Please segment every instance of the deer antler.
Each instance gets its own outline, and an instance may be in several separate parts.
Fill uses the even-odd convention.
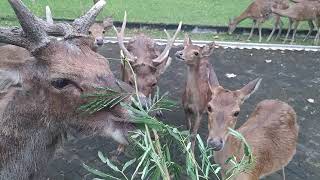
[[[9,0],[9,2],[15,13],[18,19],[23,30],[25,36],[34,46],[41,47],[45,45],[50,41],[45,31],[42,27],[42,26],[37,17],[33,15],[27,7],[19,0]]]
[[[51,39],[47,35],[58,36],[67,36],[79,33],[86,34],[90,26],[91,26],[95,19],[106,3],[106,0],[101,0],[92,7],[85,15],[78,19],[73,22],[73,26],[66,23],[62,23],[52,24],[45,21],[39,18],[32,14],[30,10],[23,4],[21,0],[8,0],[10,4],[14,10],[17,17],[21,25],[22,29],[16,28],[0,28],[0,42],[16,45],[30,50],[31,52],[37,49],[46,45]]]
[[[52,14],[49,6],[46,6],[46,22],[49,24],[54,24],[53,17],[52,19]]]
[[[137,57],[133,56],[127,49],[124,44],[124,31],[126,26],[127,14],[125,10],[125,13],[122,26],[120,31],[119,33],[115,26],[113,26],[114,31],[116,32],[118,43],[120,47],[120,48],[123,52],[126,57],[129,61],[134,62],[137,60]]]
[[[154,59],[153,60],[154,63],[161,63],[168,57],[170,49],[171,49],[177,36],[181,29],[182,24],[181,20],[179,24],[179,25],[173,37],[172,36],[172,40],[169,34],[166,30],[164,30],[167,35],[168,41],[166,46],[162,53],[156,58]]]
[[[94,22],[96,18],[105,5],[106,3],[106,1],[104,0],[99,0],[98,2],[94,4],[94,5],[86,14],[81,17],[74,20],[73,25],[75,29],[76,29],[78,33],[81,33],[86,34],[89,30],[89,29]]]

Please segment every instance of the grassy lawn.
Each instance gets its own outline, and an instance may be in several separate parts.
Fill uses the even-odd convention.
[[[107,0],[107,5],[105,9],[98,19],[109,15],[113,16],[115,20],[122,21],[122,20],[125,9],[128,14],[128,22],[134,22],[163,23],[178,23],[181,19],[184,24],[214,25],[221,26],[226,26],[229,18],[238,15],[247,7],[251,0],[168,0]],[[77,18],[92,6],[92,0],[36,0],[36,4],[29,0],[23,0],[26,5],[31,8],[33,12],[39,16],[44,16],[45,5],[49,5],[55,18]],[[237,41],[245,41],[248,36],[242,35],[243,36],[235,35],[231,36],[224,34],[215,35],[209,34],[193,34],[194,39],[209,39]],[[13,11],[6,0],[0,0],[0,17],[8,17],[14,19],[15,17]],[[142,31],[153,36],[160,37],[164,36],[163,31],[151,30],[136,30],[128,30],[127,34],[129,35],[138,31]],[[18,25],[17,21],[7,21],[1,20],[0,25],[5,26]],[[251,20],[245,20],[238,26],[247,27],[251,27]],[[297,44],[309,44],[312,41],[302,42],[297,38]],[[272,21],[268,21],[263,27],[272,27]],[[307,27],[306,23],[302,23],[299,29]],[[251,42],[256,42],[258,37],[253,37]],[[264,37],[265,42],[266,37]]]
[[[249,4],[253,0],[175,0],[108,0],[106,7],[100,18],[112,14],[115,20],[122,20],[125,9],[128,13],[128,21],[131,22],[165,23],[177,23],[181,21],[186,24],[214,25],[223,26],[227,25],[229,17],[233,17],[239,15]],[[37,15],[44,16],[44,8],[47,4],[51,7],[54,17],[59,18],[75,18],[87,10],[92,4],[92,0],[36,0],[35,4],[30,0],[23,0]],[[8,3],[7,0],[0,0],[0,17],[14,17],[13,12]],[[251,20],[245,20],[239,26],[251,26]],[[265,24],[265,27],[271,27],[270,21]]]

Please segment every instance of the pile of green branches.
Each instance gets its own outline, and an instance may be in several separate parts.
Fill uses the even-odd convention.
[[[191,150],[190,135],[189,131],[183,131],[177,128],[159,121],[156,117],[152,116],[153,112],[160,111],[170,110],[175,107],[175,103],[167,99],[167,92],[160,97],[158,88],[148,107],[142,107],[137,96],[137,88],[135,94],[130,94],[132,102],[130,105],[121,102],[121,100],[128,97],[129,93],[118,92],[104,88],[105,94],[99,93],[87,96],[94,99],[89,103],[81,107],[82,110],[92,113],[100,110],[106,108],[119,104],[128,110],[131,117],[137,128],[134,132],[130,132],[128,139],[130,143],[130,148],[134,149],[130,152],[135,152],[134,158],[126,162],[122,162],[118,166],[114,163],[105,155],[101,152],[98,152],[98,158],[111,170],[107,172],[102,172],[94,168],[83,164],[84,168],[98,177],[94,180],[107,179],[113,179],[117,180],[124,179],[162,179],[166,180],[177,179],[186,179],[180,177],[187,177],[194,180],[205,179],[212,179],[213,176],[220,180],[219,175],[221,168],[218,164],[213,164],[213,151],[207,147],[199,135],[196,136],[197,142],[197,148],[200,153],[200,157],[195,157],[195,154]],[[233,155],[226,162],[231,168],[226,172],[227,179],[247,170],[251,167],[254,162],[251,149],[241,134],[234,130],[230,129],[229,133],[239,139],[243,144],[244,155],[241,160],[236,159]],[[173,152],[177,152],[185,158],[184,163],[179,162],[172,157]],[[128,62],[124,59],[124,63]]]

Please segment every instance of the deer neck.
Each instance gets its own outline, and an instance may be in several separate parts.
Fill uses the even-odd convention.
[[[191,87],[189,88],[194,89],[199,86],[198,85],[198,84],[200,76],[200,63],[198,63],[194,65],[190,65],[188,66],[187,81],[187,87]]]
[[[245,12],[243,12],[243,13],[239,15],[239,16],[234,19],[235,24],[237,25],[241,22],[247,18],[248,18],[248,14]]]

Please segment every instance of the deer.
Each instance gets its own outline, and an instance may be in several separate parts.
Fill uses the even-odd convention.
[[[216,75],[212,70],[212,66],[209,62],[209,58],[212,53],[217,46],[214,42],[208,44],[203,47],[198,46],[193,44],[189,36],[186,33],[184,41],[184,49],[176,52],[176,59],[184,62],[188,66],[187,73],[187,78],[182,99],[182,104],[185,112],[187,129],[191,132],[191,145],[192,151],[194,151],[195,143],[195,137],[201,123],[203,113],[206,111],[206,107],[210,97],[210,90],[208,86],[208,80],[217,78]],[[211,78],[209,79],[209,73]]]
[[[289,24],[287,33],[284,42],[283,40],[284,44],[287,40],[292,28],[293,23],[294,24],[292,37],[291,40],[291,44],[293,44],[295,37],[300,21],[308,21],[308,22],[310,29],[307,35],[304,40],[305,40],[309,37],[312,32],[314,28],[313,22],[315,22],[317,33],[316,37],[314,39],[314,44],[318,44],[320,32],[319,15],[320,17],[320,2],[316,1],[304,1],[294,4],[289,8],[285,10],[275,9],[277,8],[272,8],[273,13],[277,14],[280,16],[289,18]]]
[[[228,26],[229,28],[228,33],[231,34],[233,33],[239,23],[248,18],[252,19],[253,21],[251,29],[249,36],[247,40],[249,41],[252,37],[254,30],[254,29],[257,25],[259,33],[259,42],[263,41],[262,40],[262,24],[267,20],[273,15],[275,20],[273,28],[267,40],[268,41],[270,41],[277,27],[279,28],[278,35],[277,33],[276,39],[278,39],[281,34],[282,30],[282,23],[280,17],[280,16],[272,14],[271,7],[274,6],[277,8],[282,9],[286,9],[290,6],[286,0],[255,0],[248,6],[246,10],[241,13],[238,17],[230,19],[229,22]]]
[[[181,21],[173,37],[172,38],[166,30],[164,30],[167,36],[167,43],[163,51],[161,52],[160,48],[156,45],[155,41],[146,35],[141,33],[131,38],[127,44],[124,43],[125,31],[127,19],[127,13],[125,12],[122,26],[119,32],[115,26],[112,26],[116,34],[119,46],[124,56],[127,61],[122,61],[121,68],[121,75],[122,81],[127,83],[133,87],[137,87],[139,98],[144,104],[148,104],[161,75],[164,73],[171,63],[171,58],[169,57],[169,53],[181,29],[182,23]],[[160,111],[156,115],[162,115]]]
[[[71,24],[63,23],[49,24],[37,17],[25,6],[21,0],[8,0],[22,28],[0,28],[0,42],[17,46],[26,49],[32,56],[20,66],[1,66],[0,73],[1,94],[0,103],[0,180],[16,179],[23,180],[43,180],[47,179],[45,171],[49,160],[53,157],[55,151],[61,144],[61,134],[71,131],[75,131],[85,136],[99,135],[105,137],[110,137],[121,144],[127,144],[126,135],[134,126],[130,119],[128,111],[119,105],[101,110],[92,114],[80,112],[79,107],[92,101],[90,98],[83,98],[83,95],[97,93],[99,87],[107,87],[119,91],[132,92],[133,90],[130,86],[116,79],[110,69],[108,62],[104,57],[92,50],[94,39],[86,34],[98,14],[106,4],[105,0],[101,0],[97,3],[84,15],[77,19]],[[64,36],[59,40],[50,36]]]
[[[233,177],[236,180],[256,180],[282,169],[284,179],[284,168],[292,159],[295,154],[296,150],[299,127],[297,123],[296,113],[292,107],[283,101],[272,99],[267,99],[258,103],[246,122],[237,129],[244,137],[252,150],[254,162],[252,168]],[[225,88],[220,85],[218,81],[208,82],[211,93],[211,99],[207,105],[208,119],[208,133],[207,144],[214,152],[214,161],[222,166],[222,176],[225,180],[225,173],[230,167],[225,161],[233,155],[239,160],[243,157],[244,153],[241,140],[229,135],[229,128],[234,129],[239,115],[241,105],[258,89],[262,79],[258,78],[253,80],[240,89],[233,91]]]
[[[108,16],[103,19],[102,23],[100,23],[94,22],[91,26],[88,31],[88,34],[95,38],[95,40],[94,45],[95,43],[94,49],[96,50],[104,44],[104,35],[107,31],[111,29],[113,25],[113,18],[110,16]],[[53,20],[51,12],[48,6],[46,8],[46,17],[48,22],[49,20],[49,23],[53,23]],[[95,4],[100,1],[98,0],[93,0],[93,3]]]

